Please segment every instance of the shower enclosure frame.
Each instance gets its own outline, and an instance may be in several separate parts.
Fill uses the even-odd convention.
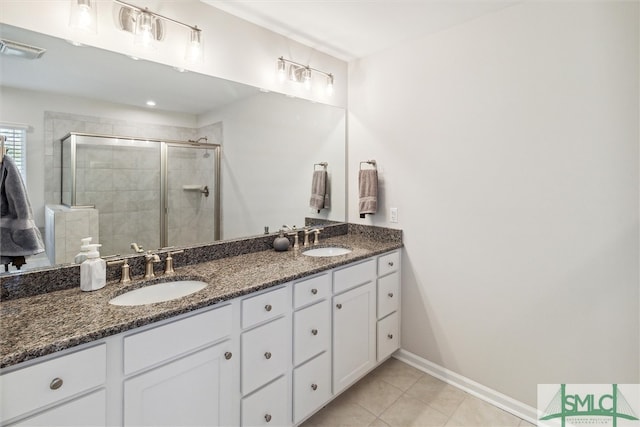
[[[78,141],[77,137],[90,137],[116,140],[120,143],[132,142],[159,143],[160,159],[160,228],[159,233],[160,247],[168,247],[168,216],[169,212],[168,199],[168,151],[169,147],[188,147],[213,151],[214,175],[214,187],[211,192],[214,205],[214,240],[220,240],[221,232],[221,208],[220,204],[221,198],[220,192],[221,166],[221,145],[188,141],[110,135],[76,132],[70,132],[61,139],[61,183],[60,192],[61,204],[72,209],[95,208],[95,205],[76,205],[77,177],[76,173],[77,161],[76,153]],[[71,178],[70,195],[70,203],[65,203],[64,198],[64,157],[65,153],[63,141],[70,140],[69,166]]]

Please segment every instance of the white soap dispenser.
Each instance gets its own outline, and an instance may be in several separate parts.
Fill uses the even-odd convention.
[[[82,291],[91,291],[100,289],[104,287],[106,283],[106,263],[100,256],[98,249],[101,245],[99,244],[89,244],[89,251],[87,255],[87,259],[80,265],[80,286]]]
[[[89,246],[91,243],[92,237],[89,237],[81,239],[81,251],[75,256],[74,261],[76,264],[80,264],[86,260],[87,259],[87,255],[90,250]]]

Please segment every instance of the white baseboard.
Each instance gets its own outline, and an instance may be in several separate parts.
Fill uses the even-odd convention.
[[[534,408],[501,393],[445,368],[423,358],[400,348],[393,356],[395,358],[428,374],[464,391],[474,396],[510,413],[531,423],[537,426],[537,410]]]

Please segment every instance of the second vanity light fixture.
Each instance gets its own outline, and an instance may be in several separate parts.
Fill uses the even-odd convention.
[[[279,80],[283,82],[288,79],[291,81],[304,84],[307,89],[311,89],[312,77],[312,72],[313,72],[323,75],[326,79],[326,88],[328,96],[333,94],[334,77],[332,73],[328,73],[311,67],[308,65],[304,65],[291,60],[286,59],[282,56],[278,58],[277,65],[277,69]]]
[[[185,28],[190,32],[186,43],[185,58],[186,62],[201,62],[203,58],[203,38],[201,29],[151,11],[147,8],[143,8],[118,0],[113,1],[122,6],[117,13],[117,21],[121,29],[134,34],[134,44],[150,49],[154,48],[158,42],[164,40],[165,30],[164,21],[173,23]],[[71,0],[71,7],[70,26],[75,29],[96,33],[97,25],[97,5],[95,0]]]

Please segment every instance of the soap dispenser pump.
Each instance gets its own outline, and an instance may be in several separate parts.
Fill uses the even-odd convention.
[[[100,256],[98,248],[103,245],[97,244],[89,244],[89,251],[87,255],[87,259],[80,265],[80,286],[82,291],[91,291],[100,289],[104,287],[106,283],[106,263]]]
[[[82,264],[87,258],[87,254],[88,254],[90,250],[89,246],[91,243],[92,237],[89,237],[81,239],[81,249],[79,253],[75,256],[74,261],[77,264]]]

